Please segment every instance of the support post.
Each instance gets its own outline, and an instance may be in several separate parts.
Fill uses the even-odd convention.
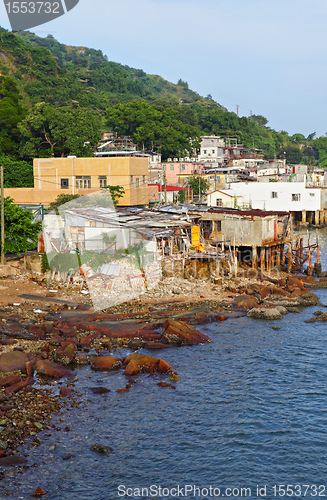
[[[289,242],[288,245],[288,272],[290,272],[292,268],[292,242]]]
[[[257,248],[256,246],[252,246],[252,267],[253,269],[257,269]]]
[[[5,231],[4,224],[5,226],[4,207],[4,191],[3,170],[3,166],[1,166],[1,265],[5,265],[5,252],[4,248],[5,240]]]
[[[305,224],[306,224],[306,210],[302,210],[302,223]]]
[[[263,247],[261,247],[260,254],[260,265],[261,271],[265,270],[265,248]]]
[[[319,210],[316,210],[315,213],[315,225],[319,225]]]

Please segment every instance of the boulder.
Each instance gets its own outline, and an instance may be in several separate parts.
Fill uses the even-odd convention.
[[[87,365],[89,362],[89,356],[86,354],[77,354],[75,357],[74,362],[79,365]]]
[[[104,370],[115,370],[120,368],[122,364],[122,360],[120,358],[116,358],[109,356],[99,356],[91,360],[91,367],[95,369]]]
[[[261,299],[263,299],[270,295],[272,291],[272,287],[270,286],[264,286],[260,288],[259,292]]]
[[[198,330],[182,321],[171,320],[167,320],[164,322],[161,343],[167,343],[177,345],[190,345],[201,344],[211,342],[210,338],[205,335],[200,333]]]
[[[25,380],[22,380],[19,382],[13,385],[6,388],[5,391],[7,393],[16,393],[20,391],[22,389],[28,386],[33,385],[35,381],[34,378],[29,378]]]
[[[303,306],[308,306],[315,305],[319,303],[319,300],[317,296],[311,292],[305,290],[295,289],[291,295],[292,298],[295,298],[298,303]]]
[[[55,355],[55,360],[59,363],[66,365],[70,364],[74,359],[77,352],[77,349],[75,345],[71,343],[67,344],[63,343],[64,344],[57,348]]]
[[[247,313],[247,317],[258,319],[273,320],[280,319],[282,318],[282,314],[277,308],[267,306],[269,307],[257,307],[252,309]]]
[[[303,289],[304,287],[303,281],[304,280],[293,277],[288,277],[287,282],[288,287],[292,287],[291,286],[296,288]]]
[[[60,395],[63,397],[70,397],[74,395],[74,390],[69,388],[70,387],[61,387],[60,390]]]
[[[56,378],[57,379],[64,377],[69,377],[74,376],[74,372],[52,361],[48,360],[40,360],[36,363],[35,367],[36,371],[41,374]]]
[[[19,376],[15,375],[11,375],[4,377],[0,378],[0,386],[1,388],[5,388],[13,385],[16,384],[21,381],[21,378]]]
[[[235,297],[231,303],[230,302],[230,307],[244,310],[248,310],[254,307],[257,307],[259,303],[259,300],[255,297],[251,295],[247,295],[243,294]]]
[[[279,305],[277,305],[275,306],[278,311],[283,315],[289,314],[288,313],[288,309],[287,311],[286,307]]]
[[[20,370],[25,372],[26,367],[26,363],[35,359],[35,358],[32,354],[23,352],[18,350],[16,351],[12,351],[4,353],[0,356],[0,371],[5,372],[9,372],[13,371]]]
[[[154,374],[152,373],[158,372],[167,373],[176,375],[173,368],[171,364],[165,360],[149,356],[142,355],[137,353],[133,353],[126,358],[123,364],[125,368],[124,374],[128,376],[136,375],[144,372]]]

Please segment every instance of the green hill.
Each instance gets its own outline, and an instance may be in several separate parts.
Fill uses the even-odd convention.
[[[23,97],[22,104],[29,109],[39,103],[46,103],[55,108],[68,107],[90,109],[101,117],[103,128],[109,127],[105,120],[107,110],[136,101],[144,101],[153,106],[162,106],[167,110],[175,110],[175,113],[165,113],[173,117],[179,129],[178,123],[196,128],[199,136],[213,133],[222,137],[231,137],[236,138],[247,147],[260,149],[265,158],[282,157],[286,156],[288,163],[306,162],[314,164],[320,156],[327,159],[327,139],[316,148],[312,148],[314,134],[307,138],[300,134],[290,137],[286,131],[277,132],[267,126],[268,120],[261,116],[239,117],[216,102],[209,96],[205,98],[188,88],[188,84],[181,79],[176,85],[157,75],[148,75],[143,70],[131,68],[108,60],[101,50],[63,45],[50,35],[43,39],[30,32],[24,31],[13,33],[0,28],[0,74],[14,79]],[[177,150],[175,156],[180,156]],[[113,128],[118,131],[119,126]]]
[[[170,105],[177,104],[181,101],[185,103],[191,103],[203,99],[200,95],[189,89],[187,83],[181,81],[176,85],[165,80],[157,75],[148,75],[143,71],[109,61],[102,51],[81,47],[64,46],[51,36],[40,38],[32,33],[24,31],[13,33],[0,30],[0,72],[4,75],[13,77],[18,83],[26,104],[33,105],[42,101],[50,103],[54,106],[73,105],[79,105],[83,107],[95,107],[103,111],[107,108],[118,103],[131,101],[135,99],[144,99],[150,103]]]

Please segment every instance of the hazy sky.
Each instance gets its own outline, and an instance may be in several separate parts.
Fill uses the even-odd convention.
[[[62,43],[69,45],[80,45],[102,50],[110,60],[141,69],[151,74],[158,74],[175,84],[180,77],[189,83],[189,87],[204,96],[211,94],[216,101],[234,112],[239,104],[239,115],[249,116],[251,112],[263,115],[269,120],[268,125],[277,130],[286,130],[291,134],[296,133],[324,135],[327,131],[326,106],[327,74],[326,30],[327,24],[327,0],[204,0],[200,2],[195,0],[80,0],[78,5],[64,16],[31,30],[41,37],[51,33]],[[0,25],[6,29],[10,27],[4,4],[0,4]]]

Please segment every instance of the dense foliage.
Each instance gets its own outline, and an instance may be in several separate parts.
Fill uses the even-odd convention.
[[[91,146],[97,142],[100,130],[111,130],[132,135],[139,147],[161,152],[164,158],[181,156],[191,153],[190,138],[196,148],[200,135],[216,134],[224,138],[234,138],[246,147],[262,154],[266,158],[286,158],[287,163],[305,163],[327,167],[327,136],[315,138],[315,132],[306,137],[300,133],[290,136],[286,131],[275,131],[269,127],[267,118],[261,115],[240,118],[214,101],[209,94],[205,99],[190,89],[187,83],[180,78],[175,85],[156,75],[148,75],[143,71],[109,61],[100,50],[63,45],[50,35],[42,39],[32,33],[24,31],[13,33],[0,28],[0,130],[0,152],[20,160],[29,160],[34,156],[64,156],[70,154],[85,156],[91,153]]]
[[[93,154],[92,146],[97,145],[101,137],[100,130],[100,121],[91,111],[81,108],[73,109],[67,106],[58,108],[54,108],[48,104],[40,103],[32,108],[25,119],[21,122],[20,127],[22,138],[22,146],[21,150],[24,157],[30,158],[56,156],[64,157],[70,154],[80,157],[87,157]]]
[[[42,222],[33,223],[33,214],[30,212],[16,205],[10,197],[6,197],[4,200],[5,234],[5,252],[16,253],[24,252],[35,248],[38,240],[38,235],[42,228]],[[1,222],[0,224],[0,230],[1,228]]]

